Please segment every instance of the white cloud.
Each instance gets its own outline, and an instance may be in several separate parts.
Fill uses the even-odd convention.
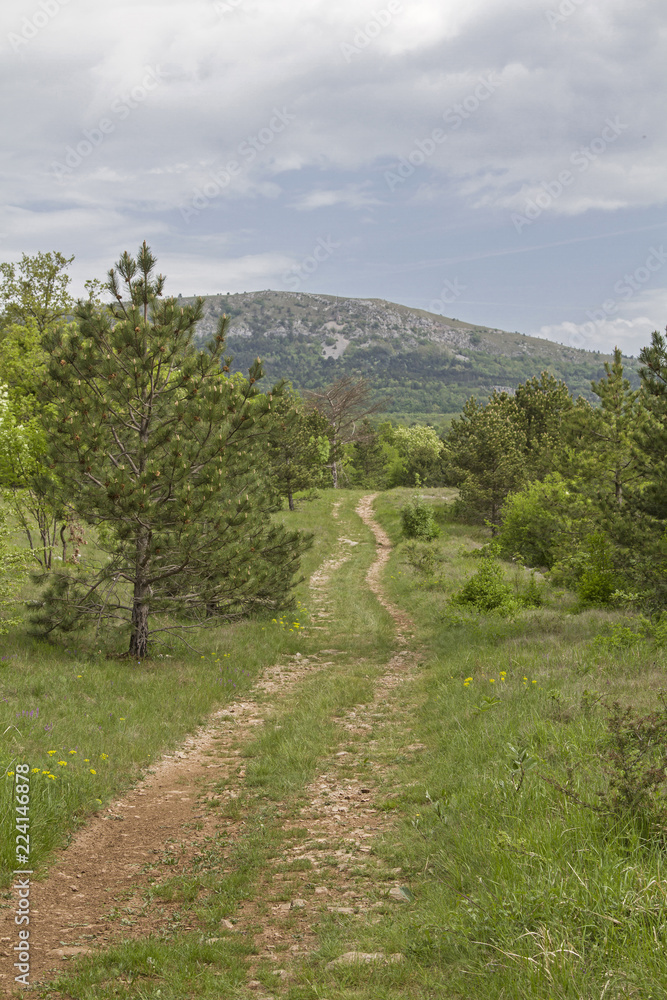
[[[664,30],[661,6],[648,0],[583,0],[563,22],[550,26],[545,14],[558,3],[526,4],[525,0],[406,0],[388,19],[389,0],[146,0],[87,4],[50,0],[47,20],[38,0],[18,0],[0,7],[0,105],[6,142],[0,152],[0,247],[5,258],[52,247],[77,256],[76,267],[87,277],[148,237],[158,256],[175,261],[181,290],[208,287],[223,266],[238,282],[273,282],[313,244],[315,209],[335,208],[347,235],[372,234],[355,259],[336,258],[340,295],[353,285],[359,295],[397,296],[391,277],[367,290],[359,287],[359,263],[375,253],[376,272],[388,275],[417,259],[441,257],[443,244],[468,256],[479,254],[500,219],[515,247],[511,216],[536,203],[541,213],[531,224],[545,227],[544,241],[586,238],[600,231],[599,214],[626,213],[617,228],[645,225],[644,213],[667,201]],[[394,192],[386,184],[383,171],[423,147],[436,128],[447,134]],[[611,317],[606,336],[640,337],[652,311]],[[560,325],[544,314],[537,326],[557,332],[575,312],[565,301]],[[609,118],[624,124],[617,137],[597,151]],[[201,190],[204,207],[186,221],[178,209],[193,202]],[[340,49],[361,33],[367,36],[347,62]],[[231,161],[241,164],[233,182],[217,184]],[[562,171],[570,170],[573,180],[554,195]],[[277,110],[289,119],[280,131],[272,127]],[[426,280],[409,295],[432,297]],[[103,118],[114,127],[96,142]],[[58,177],[53,163],[74,163]],[[457,238],[447,232],[452,215],[456,215]],[[483,80],[498,81],[481,99]],[[555,237],[546,233],[553,221],[563,227]],[[498,255],[478,264],[491,272]],[[594,154],[584,169],[580,164],[587,148]]]
[[[321,189],[315,190],[296,199],[292,203],[292,207],[302,211],[343,204],[355,208],[360,208],[372,205],[378,205],[383,204],[367,190],[370,182],[363,184],[348,184],[344,189],[332,190]]]
[[[567,321],[556,324],[544,325],[530,335],[587,350],[610,353],[616,345],[627,355],[638,355],[640,349],[650,343],[652,331],[664,329],[667,319],[667,289],[645,290],[627,303],[609,299],[588,311],[589,317],[583,324]],[[614,315],[617,310],[622,315]]]

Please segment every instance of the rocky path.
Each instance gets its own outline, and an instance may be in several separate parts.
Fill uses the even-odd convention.
[[[163,757],[136,787],[95,817],[55,859],[49,877],[33,884],[32,925],[39,946],[31,958],[31,981],[51,979],[69,957],[104,948],[122,938],[142,938],[174,925],[174,907],[151,905],[150,889],[161,876],[196,861],[219,828],[220,820],[207,805],[212,798],[241,799],[251,793],[245,786],[244,747],[257,736],[269,714],[289,702],[295,691],[313,674],[336,666],[337,649],[327,649],[312,657],[297,655],[266,670],[250,697],[222,708],[173,755]],[[285,985],[294,976],[302,959],[316,949],[318,930],[324,920],[349,921],[350,951],[354,952],[355,920],[372,919],[371,911],[401,897],[400,870],[385,870],[372,849],[392,819],[375,801],[380,770],[369,769],[380,729],[388,724],[400,730],[401,708],[396,693],[412,661],[410,620],[384,597],[379,579],[390,552],[389,539],[372,518],[373,495],[360,500],[356,512],[375,535],[378,553],[367,574],[366,582],[394,619],[399,649],[377,678],[372,698],[336,721],[341,728],[341,746],[330,759],[322,759],[319,774],[284,812],[283,827],[298,832],[284,853],[266,866],[250,898],[242,903],[233,919],[223,921],[220,933],[245,934],[253,939],[257,955],[250,961],[247,987],[258,996],[270,996],[253,977],[257,968],[268,965]],[[347,559],[355,540],[341,535],[332,556],[310,579],[313,626],[325,631],[331,627],[327,585]],[[11,958],[5,958],[0,971],[0,988],[5,996],[12,996]],[[0,951],[15,940],[12,914],[4,911]],[[224,825],[229,842],[243,833],[243,815]],[[195,914],[179,915],[178,932],[198,929]],[[420,751],[405,738],[402,752]],[[375,888],[370,895],[365,889],[370,877]]]

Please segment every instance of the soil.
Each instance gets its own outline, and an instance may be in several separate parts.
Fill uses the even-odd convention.
[[[135,788],[94,817],[55,858],[47,878],[31,884],[31,932],[39,946],[31,956],[31,983],[52,979],[70,957],[105,948],[121,939],[145,937],[173,925],[175,906],[149,904],[146,890],[197,857],[220,824],[214,810],[205,806],[213,785],[224,782],[226,797],[237,798],[244,790],[243,744],[255,737],[278,696],[282,702],[307,676],[333,663],[338,652],[334,648],[312,657],[297,655],[266,670],[254,689],[259,696],[230,704],[213,715],[206,726],[187,739],[176,753],[161,759]],[[223,921],[223,930],[253,935],[256,953],[249,967],[248,985],[260,997],[269,996],[253,976],[256,966],[269,963],[287,986],[301,958],[317,948],[317,926],[323,919],[361,915],[400,899],[400,871],[387,869],[371,850],[392,821],[389,813],[378,808],[375,797],[377,782],[369,780],[366,764],[379,724],[396,721],[402,709],[395,693],[412,661],[410,619],[386,599],[379,580],[390,553],[390,539],[372,518],[373,494],[360,500],[356,512],[375,534],[378,554],[367,574],[367,584],[395,620],[398,649],[376,684],[373,699],[338,721],[346,732],[340,749],[306,790],[306,803],[297,816],[286,814],[285,825],[302,831],[285,854],[266,867],[251,899],[241,905],[233,921]],[[311,606],[322,630],[331,615],[327,603],[327,581],[349,556],[353,542],[341,536],[336,552],[311,577]],[[16,938],[12,904],[0,917],[0,992],[9,998],[14,989],[10,950]],[[181,907],[186,916],[178,925],[178,931],[197,930],[195,913]],[[243,827],[242,816],[235,824],[225,821],[228,838]],[[405,746],[402,752],[419,752],[420,745]],[[372,878],[374,894],[364,890]],[[378,900],[378,878],[383,889]],[[266,902],[282,896],[283,902]]]

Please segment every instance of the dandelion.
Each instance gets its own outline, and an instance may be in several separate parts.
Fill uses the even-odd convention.
[[[77,679],[83,678],[82,677],[82,675],[77,675]]]
[[[489,681],[491,683],[495,683],[495,678],[490,678]]]
[[[125,717],[120,717],[119,721],[126,721]]]
[[[71,754],[75,754],[78,752],[75,750],[70,750],[69,753]]]
[[[50,773],[46,776],[49,778],[56,780],[56,776],[54,774]]]
[[[91,774],[95,775],[97,773],[96,770],[91,768],[92,769],[89,769]]]
[[[47,775],[49,774],[48,770],[42,770],[42,772],[40,773]]]
[[[65,761],[58,761],[59,766],[67,767],[67,762]]]
[[[32,768],[32,773],[38,773],[40,770],[40,768],[36,767],[34,768]]]
[[[533,681],[530,683],[535,684],[538,682],[536,680],[531,680]]]
[[[49,756],[50,755],[54,755],[57,751],[55,750],[51,750],[47,752]]]

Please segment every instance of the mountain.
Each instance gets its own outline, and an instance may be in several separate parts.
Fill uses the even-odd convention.
[[[393,419],[441,424],[460,411],[471,394],[485,400],[494,389],[512,390],[522,381],[545,370],[566,382],[572,393],[594,399],[589,383],[604,376],[604,361],[611,357],[528,336],[476,325],[377,299],[356,299],[300,292],[263,291],[207,296],[197,334],[198,342],[205,342],[215,333],[220,315],[227,313],[231,319],[226,349],[233,358],[232,371],[246,371],[256,357],[262,358],[267,383],[286,378],[299,390],[321,388],[345,373],[366,375],[378,395],[387,398],[386,414]],[[628,377],[636,383],[637,362],[626,358]]]

